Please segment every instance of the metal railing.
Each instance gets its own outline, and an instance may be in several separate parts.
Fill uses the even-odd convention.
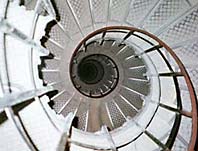
[[[175,108],[162,104],[158,105],[172,111],[178,113],[172,130],[169,136],[169,138],[166,144],[164,144],[147,131],[144,128],[143,132],[157,144],[165,150],[170,150],[172,146],[177,135],[180,124],[181,116],[185,116],[192,119],[192,132],[191,139],[188,149],[189,151],[194,150],[197,138],[197,125],[198,121],[197,117],[197,101],[196,94],[189,76],[183,64],[170,47],[158,38],[155,36],[143,30],[131,27],[121,26],[113,26],[111,27],[106,27],[95,31],[84,38],[80,43],[75,50],[73,56],[77,53],[80,48],[86,46],[86,42],[97,35],[101,35],[101,39],[105,39],[105,35],[109,32],[114,32],[123,33],[127,34],[122,39],[121,43],[128,39],[131,36],[135,36],[143,40],[151,45],[151,49],[146,50],[142,53],[148,53],[154,51],[156,51],[162,56],[170,71],[170,73],[159,73],[158,76],[164,76],[173,77],[177,94],[178,101],[177,108]],[[2,89],[5,97],[1,98],[0,108],[4,108],[8,118],[11,120],[16,127],[24,141],[28,146],[31,151],[38,150],[32,141],[28,134],[24,128],[22,121],[16,123],[16,116],[13,112],[12,106],[23,102],[32,99],[39,101],[44,111],[51,122],[57,130],[61,131],[56,125],[48,114],[39,97],[43,95],[47,92],[53,89],[50,87],[41,90],[36,87],[36,82],[33,76],[33,61],[32,57],[33,53],[33,49],[31,49],[30,65],[32,72],[32,81],[34,86],[34,90],[26,92],[22,92],[17,95],[12,93],[12,89],[10,85],[8,71],[4,71],[7,73],[7,81],[8,91],[4,89],[4,85],[1,79],[0,80]],[[5,13],[5,17],[0,20],[0,27],[6,36],[9,35],[19,39],[30,46],[32,48],[36,48],[45,54],[49,53],[45,48],[34,42],[34,33],[37,17],[38,19],[38,14],[35,14],[34,22],[32,28],[32,35],[28,36],[25,35],[20,31],[9,24],[6,20],[6,11]],[[183,110],[181,102],[179,84],[177,80],[178,75],[184,77],[187,85],[191,100],[192,111],[190,112]],[[174,71],[171,65],[166,58],[162,52],[161,48],[164,48],[172,57],[175,61],[179,67],[180,71],[178,72]],[[112,146],[109,150],[116,150],[121,147],[115,145],[108,130],[104,126],[103,130]],[[55,17],[55,13],[49,0],[43,0],[46,5],[47,9],[52,16]],[[87,146],[71,140],[67,138],[63,141],[69,140],[70,142],[83,147],[94,149],[100,149],[95,146]],[[155,45],[147,39],[146,39],[136,33],[140,33],[158,42],[160,45]],[[64,130],[68,132],[68,129],[70,129],[72,118],[68,121],[68,127]],[[67,132],[66,134],[68,137],[69,135]],[[42,1],[38,1],[38,5],[39,3]],[[4,46],[5,50],[6,53],[6,48]],[[4,63],[7,64],[7,62]],[[20,128],[23,127],[23,129]]]
[[[76,48],[73,54],[73,58],[78,52],[78,51],[84,48],[85,49],[87,42],[97,36],[97,40],[98,37],[101,37],[101,41],[103,41],[108,32],[109,33],[115,32],[121,34],[125,33],[125,35],[121,41],[120,40],[120,44],[127,40],[130,36],[134,36],[138,38],[151,45],[151,48],[148,49],[143,51],[140,55],[149,53],[155,51],[157,51],[163,59],[169,69],[170,72],[158,73],[158,75],[156,76],[163,77],[172,77],[175,85],[176,93],[177,104],[177,108],[174,108],[170,106],[159,103],[159,106],[169,110],[170,111],[177,113],[176,116],[175,120],[174,125],[170,133],[169,138],[166,143],[167,144],[164,144],[150,133],[146,130],[142,131],[149,137],[158,145],[165,150],[171,150],[178,133],[182,116],[184,116],[188,117],[192,119],[192,130],[191,139],[189,143],[188,150],[191,151],[195,149],[196,142],[197,138],[197,121],[198,123],[197,116],[197,100],[195,90],[188,74],[183,64],[171,48],[166,44],[154,35],[144,30],[139,29],[131,27],[123,26],[112,26],[110,27],[106,27],[95,31],[90,34],[83,39]],[[192,111],[190,112],[183,110],[182,106],[180,90],[178,81],[177,77],[184,77],[185,81],[187,85],[190,96],[191,102]],[[173,70],[174,67],[170,64],[163,52],[164,50],[168,52],[177,64],[180,70],[179,72]],[[153,40],[155,41],[159,44],[158,45],[154,45],[151,41]],[[95,149],[89,146],[88,148],[90,148]],[[83,145],[79,143],[80,146]],[[119,148],[118,145],[117,148]]]

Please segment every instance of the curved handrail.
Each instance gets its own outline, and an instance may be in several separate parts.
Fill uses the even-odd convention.
[[[181,61],[172,49],[166,44],[156,36],[144,30],[132,27],[124,26],[108,26],[110,27],[105,27],[97,30],[93,32],[84,38],[75,49],[72,57],[74,57],[78,51],[82,46],[86,44],[86,40],[87,41],[91,38],[99,34],[108,32],[112,30],[127,30],[129,35],[133,33],[134,32],[138,32],[143,34],[153,39],[159,43],[159,45],[166,49],[173,58],[177,64],[180,70],[180,74],[183,75],[187,85],[190,96],[192,108],[192,112],[190,113],[192,120],[192,132],[191,139],[189,143],[188,150],[190,151],[194,150],[196,144],[197,136],[197,124],[198,120],[197,105],[197,100],[196,95],[192,82],[188,73],[185,67]],[[71,63],[70,65],[70,70],[71,68]]]

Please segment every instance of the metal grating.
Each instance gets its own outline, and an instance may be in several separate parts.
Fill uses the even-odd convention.
[[[78,26],[75,21],[75,19],[72,15],[72,13],[69,7],[67,2],[65,1],[67,0],[60,0],[56,1],[56,3],[58,10],[60,18],[60,23],[64,28],[65,32],[69,34],[67,35],[71,35],[70,36],[78,32],[79,32],[79,30]]]
[[[112,123],[114,128],[116,128],[122,126],[122,125],[125,121],[123,116],[120,112],[118,108],[116,106],[114,101],[110,101],[109,103],[108,101],[108,107],[110,115],[109,115],[111,118],[113,123]]]
[[[110,20],[114,21],[123,22],[126,12],[125,10],[128,10],[130,4],[130,0],[120,0],[122,1],[118,0],[111,0],[110,9]]]
[[[186,0],[164,0],[156,9],[149,18],[144,21],[145,22],[143,27],[148,30],[152,32],[157,30],[158,28],[164,24],[166,24],[168,20],[170,20],[174,18],[178,15],[185,11],[188,7],[189,6],[186,2]]]
[[[197,64],[198,52],[198,42],[197,38],[193,38],[193,42],[189,42],[185,43],[183,42],[175,45],[175,51],[176,53],[184,63],[186,66],[187,67],[193,67]],[[184,61],[187,60],[189,61]]]
[[[69,129],[71,125],[67,124],[68,120],[64,121],[64,131],[57,129],[56,124],[61,122],[61,116],[56,115],[53,110],[49,110],[49,106],[41,106],[48,103],[48,96],[41,97],[41,102],[40,104],[37,95],[35,95],[37,101],[25,107],[20,111],[19,115],[21,116],[23,125],[27,131],[30,138],[27,138],[27,140],[32,139],[38,149],[43,151],[48,150],[57,150],[57,145],[60,146],[65,147],[66,140],[63,144],[59,144],[60,135],[69,135]],[[55,56],[57,60],[62,58],[65,59],[65,56],[62,55],[62,51],[65,51],[64,46],[68,46],[68,50],[74,50],[70,48],[70,43],[81,40],[78,36],[74,41],[70,39],[70,35],[73,39],[74,34],[78,32],[82,35],[86,33],[85,29],[80,27],[86,27],[92,24],[92,19],[94,20],[90,14],[86,16],[87,13],[94,12],[88,8],[94,8],[90,5],[92,4],[91,0],[86,0],[81,3],[76,1],[61,1],[57,0],[58,8],[63,8],[59,11],[63,14],[59,14],[62,20],[56,24],[54,29],[52,29],[52,33],[50,38],[46,45]],[[180,130],[174,143],[173,151],[174,150],[192,150],[193,144],[195,137],[191,138],[191,134],[195,134],[197,132],[196,130],[197,116],[195,104],[196,104],[196,99],[193,99],[193,89],[190,84],[189,88],[192,88],[190,92],[192,99],[192,112],[189,107],[183,108],[185,110],[180,110],[177,106],[176,93],[175,86],[172,80],[174,76],[179,76],[176,74],[180,74],[188,80],[188,76],[186,72],[184,67],[180,65],[181,73],[173,72],[177,70],[175,70],[171,73],[162,73],[163,76],[168,76],[171,80],[164,79],[162,83],[166,83],[164,87],[161,88],[163,92],[161,98],[164,99],[161,103],[165,103],[166,106],[163,107],[170,111],[174,114],[175,112],[180,115],[182,119],[180,127],[175,128]],[[135,25],[139,25],[140,28],[146,18],[149,18],[151,14],[155,11],[158,5],[159,5],[160,10],[156,10],[165,18],[157,18],[161,21],[153,24],[153,28],[157,28],[157,24],[161,24],[159,26],[166,24],[168,18],[168,14],[174,18],[180,12],[183,5],[179,2],[184,3],[188,2],[189,6],[192,6],[191,1],[167,1],[163,0],[157,1],[140,0],[128,1],[109,0],[104,2],[106,7],[110,1],[109,12],[111,12],[105,15],[112,21],[120,21],[121,24],[125,24],[122,22],[126,19],[125,17],[136,9],[129,9],[129,3],[134,6],[139,3],[137,10],[140,12],[138,16],[133,16],[139,18],[139,23],[137,19]],[[133,105],[140,109],[141,109],[145,102],[141,99],[145,99],[145,101],[149,101],[144,98],[140,97],[141,94],[137,95],[135,90],[147,91],[147,84],[139,84],[137,83],[137,81],[127,87],[120,85],[120,89],[116,91],[113,95],[105,99],[107,102],[108,112],[110,120],[115,127],[121,126],[126,120],[125,114],[134,114],[135,111],[131,113],[127,107],[125,108],[126,99],[133,104]],[[37,71],[32,71],[32,66],[31,61],[34,60],[31,55],[35,55],[34,53],[27,51],[30,56],[23,56],[23,52],[20,52],[19,46],[12,44],[14,42],[13,38],[7,38],[8,35],[6,35],[6,48],[2,48],[6,55],[0,54],[3,58],[7,57],[8,61],[9,67],[7,72],[9,73],[7,78],[10,78],[11,82],[10,83],[21,81],[26,82],[21,86],[25,85],[28,89],[29,88],[26,84],[29,82],[37,82],[38,85],[42,83],[38,78]],[[163,110],[159,108],[151,124],[153,124],[151,134],[146,130],[139,125],[140,124],[134,123],[138,127],[142,130],[143,134],[130,144],[132,147],[127,149],[127,151],[131,151],[131,148],[135,150],[143,150],[147,151],[154,150],[165,150],[166,146],[166,138],[170,135],[167,135],[170,128],[166,125],[172,125],[174,118],[168,121],[166,121],[168,118],[168,114],[162,113],[164,114],[159,115],[159,111]],[[181,53],[186,50],[187,51],[193,51],[192,55],[185,54],[190,58],[194,56],[195,60],[196,58],[197,47],[195,43],[191,45],[192,40],[197,32],[197,10],[191,10],[195,12],[181,17],[181,16],[171,25],[167,24],[167,29],[162,31],[169,33],[162,33],[162,35],[165,35],[165,39],[174,47],[174,43],[175,44],[181,43],[181,39],[184,41],[185,45],[187,40],[191,39],[189,47],[188,46],[182,47]],[[77,139],[73,141],[79,141],[79,142],[72,142],[71,139],[68,139],[71,146],[75,143],[80,146],[76,147],[86,151],[87,151],[86,145],[94,144],[92,147],[88,146],[94,150],[109,150],[109,147],[105,148],[109,143],[112,150],[116,150],[116,147],[121,146],[125,146],[116,139],[114,131],[109,134],[108,129],[106,133],[109,137],[103,134],[102,131],[93,134],[89,133],[89,137],[81,137],[82,135],[87,136],[82,132],[79,133],[72,128],[72,133]],[[79,116],[79,128],[86,131],[88,105],[82,104],[81,96],[77,96],[65,98],[65,95],[61,95],[53,100],[59,102],[62,106],[66,105],[62,112],[64,116],[68,115],[70,111]],[[104,35],[101,41],[101,45],[106,33],[110,28],[111,35],[115,35],[111,30],[116,30],[116,36],[119,35],[118,32],[123,32],[122,35],[129,33],[129,37],[131,33],[132,34],[131,30],[135,30],[133,28],[121,27],[117,27],[116,29],[111,27],[105,28],[101,30],[102,32],[101,36]],[[187,68],[196,88],[197,82],[198,84],[197,80],[196,61],[191,64],[187,64],[187,60],[185,57],[184,61],[188,66]],[[24,70],[31,73],[35,72],[36,76],[34,77],[38,81],[31,80],[33,79],[23,78],[15,79],[15,71],[17,74],[22,72],[17,72]],[[49,82],[53,82],[62,78],[56,72],[56,71],[44,70],[45,76],[49,76]],[[22,61],[23,59],[28,58],[30,62],[25,63],[25,65],[16,63],[17,61],[13,63],[14,58],[16,61],[16,57],[17,58]],[[4,89],[7,90],[9,86],[5,85],[6,80],[1,81],[1,76],[0,79],[2,90]],[[118,95],[123,94],[122,98],[117,99],[110,101],[117,92]],[[144,115],[140,123],[145,121],[150,120],[150,115],[146,116]],[[157,106],[159,100],[150,100],[152,101],[150,105]],[[61,89],[62,86],[51,83],[55,89]],[[64,90],[69,92],[74,90],[69,85],[66,90]],[[161,132],[159,129],[163,129],[163,132],[167,132],[164,136],[160,136]],[[14,150],[10,147],[14,147],[14,143],[10,146],[4,150]],[[53,66],[51,61],[50,67],[54,68],[58,68],[59,65]],[[105,146],[98,149],[96,145],[101,144]],[[124,137],[118,137],[122,139],[121,142],[129,136],[125,135]],[[182,93],[182,98],[186,99],[187,94]],[[185,108],[191,111],[179,114],[181,111],[186,111]],[[167,49],[166,44],[160,43],[163,47]],[[55,104],[58,111],[61,106]],[[18,114],[10,118],[17,119]],[[29,150],[19,146],[20,150]],[[19,123],[15,123],[12,125],[17,127]],[[100,142],[104,140],[108,140],[104,144]],[[61,100],[68,101],[68,104],[66,104]],[[28,46],[25,50],[30,50],[30,46]],[[20,130],[18,131],[22,137],[23,135]],[[162,76],[160,75],[150,75],[152,79],[152,76]],[[27,143],[25,137],[23,144]],[[155,108],[148,108],[148,110],[142,110],[147,111]],[[15,13],[11,17],[16,18]],[[40,61],[39,55],[36,61]],[[1,126],[6,123],[0,125],[1,129],[0,130],[4,130]],[[166,34],[171,37],[166,38]],[[53,74],[49,75],[49,72],[53,72]],[[21,88],[19,92],[24,92]],[[2,97],[3,101],[7,97]],[[18,142],[15,140],[12,142],[16,142],[16,146]],[[15,93],[12,93],[8,96],[11,96]],[[92,139],[92,143],[89,142],[90,139]],[[181,62],[179,61],[176,63],[181,64]],[[161,14],[165,13],[165,17]],[[62,19],[66,19],[65,23]],[[0,21],[0,25],[2,25],[1,19]],[[173,52],[170,48],[169,52]],[[173,53],[172,57],[176,57]],[[21,65],[19,69],[17,65]],[[99,140],[94,136],[98,136]],[[17,2],[14,4],[18,6]],[[89,21],[86,22],[87,17]],[[27,70],[23,69],[25,66]],[[171,137],[172,141],[175,139]],[[11,9],[15,8],[14,5]],[[170,65],[174,68],[173,64]],[[83,142],[85,143],[80,143],[81,140]],[[29,27],[27,27],[27,28],[29,32]],[[8,32],[14,32],[12,30]],[[181,38],[180,38],[180,36],[185,36]],[[83,46],[86,43],[82,43]],[[19,51],[13,51],[13,49]],[[0,65],[4,66],[4,64],[0,64]],[[147,120],[145,117],[149,117]],[[1,134],[7,134],[6,132]],[[157,124],[163,124],[161,125],[156,125]],[[14,89],[11,87],[12,91]],[[161,118],[163,116],[163,121]],[[188,144],[190,148],[188,149]],[[44,7],[48,9],[48,7]],[[140,9],[144,8],[144,10]],[[8,116],[10,115],[6,113]],[[7,128],[5,131],[7,132]],[[162,120],[157,119],[159,118]]]
[[[134,25],[138,26],[138,25],[144,18],[149,12],[152,7],[154,7],[154,6],[157,2],[159,0],[134,0],[129,9],[129,13],[127,17],[126,21],[131,24]]]
[[[49,35],[50,39],[51,39],[57,43],[62,47],[65,48],[67,44],[67,43],[69,40],[69,39],[65,34],[63,30],[64,29],[62,29],[58,26],[53,26],[50,31]],[[56,51],[55,49],[54,51]]]
[[[198,9],[194,9],[190,14],[186,16],[180,21],[176,23],[165,32],[161,35],[160,34],[160,38],[171,45],[171,44],[176,43],[183,41],[185,41],[192,38],[192,37],[198,33]]]
[[[90,13],[89,0],[80,0],[82,1],[76,0],[68,0],[68,1],[71,5],[71,7],[75,16],[73,17],[76,17],[77,22],[81,25],[82,28],[91,26],[92,24],[91,14]]]
[[[108,11],[109,3],[105,1],[107,0],[90,0],[92,5],[91,5],[92,7],[91,12],[92,10],[93,18],[95,23],[105,23],[107,21],[108,15]]]

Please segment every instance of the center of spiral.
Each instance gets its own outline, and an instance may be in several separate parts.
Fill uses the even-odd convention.
[[[118,82],[119,75],[118,71],[117,66],[113,60],[109,57],[103,54],[90,54],[87,52],[82,52],[77,55],[79,56],[74,57],[72,61],[73,63],[71,67],[71,78],[74,85],[79,92],[86,96],[96,98],[102,97],[108,94],[114,90]]]
[[[87,84],[95,84],[102,80],[104,76],[104,68],[102,64],[98,61],[93,59],[90,59],[90,57],[86,57],[86,58],[82,60],[78,66],[77,71],[78,69],[77,73],[81,81],[85,82]]]

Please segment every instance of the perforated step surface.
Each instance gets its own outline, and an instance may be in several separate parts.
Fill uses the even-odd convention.
[[[185,77],[189,82],[188,75],[184,75],[184,68],[178,65],[173,56],[162,44],[145,34],[138,32],[138,29],[152,33],[167,44],[179,57],[186,68],[194,85],[194,91],[198,93],[197,82],[197,37],[198,5],[197,0],[84,0],[54,0],[52,4],[50,0],[39,1],[35,0],[14,1],[0,0],[0,96],[3,101],[8,100],[6,96],[12,96],[17,92],[22,94],[27,91],[52,86],[54,90],[40,96],[35,95],[31,100],[26,100],[25,104],[19,104],[19,110],[15,112],[15,107],[9,106],[10,101],[7,101],[9,109],[0,108],[0,147],[2,151],[13,150],[53,150],[65,150],[66,143],[66,150],[77,151],[105,150],[122,151],[139,150],[137,151],[166,150],[183,151],[192,150],[195,145],[197,120],[196,99],[192,100],[193,90],[189,93],[190,81],[186,86]],[[41,57],[42,53],[31,47],[36,45],[50,51],[50,55]],[[28,41],[18,41],[25,35],[31,39],[35,45],[28,45]],[[17,29],[21,34],[16,34],[14,30],[8,30],[1,18],[10,24],[11,29]],[[73,127],[71,127],[71,121],[66,120],[72,113],[74,114]],[[135,32],[123,28],[117,28],[121,26],[137,28]],[[108,27],[102,33],[96,34],[98,30],[104,27]],[[84,66],[80,69],[80,64],[85,57]],[[91,69],[95,70],[90,74],[86,73]],[[8,112],[14,110],[13,115]],[[86,36],[90,37],[85,40]]]

